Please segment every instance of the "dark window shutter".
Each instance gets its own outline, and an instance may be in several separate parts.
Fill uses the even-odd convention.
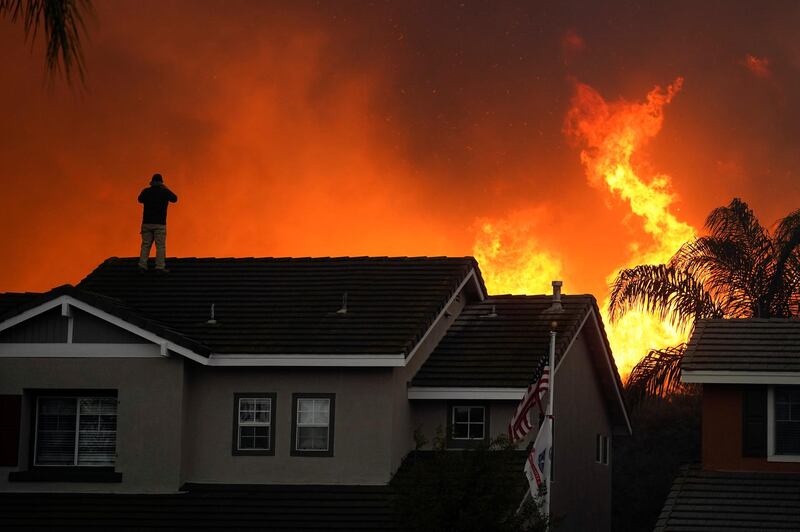
[[[767,386],[744,386],[742,390],[742,454],[746,457],[766,457],[767,453]]]
[[[0,466],[16,466],[18,463],[18,455],[20,432],[21,406],[22,395],[0,395]]]

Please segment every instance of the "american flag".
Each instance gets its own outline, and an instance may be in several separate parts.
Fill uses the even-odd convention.
[[[550,370],[548,362],[548,357],[542,357],[542,361],[540,367],[539,377],[534,383],[530,384],[508,426],[508,434],[512,442],[516,442],[524,438],[532,428],[528,413],[534,406],[538,404],[540,411],[544,411],[541,402],[542,398],[549,388],[549,380]]]

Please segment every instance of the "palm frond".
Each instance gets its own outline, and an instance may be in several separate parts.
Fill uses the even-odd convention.
[[[81,43],[82,36],[86,34],[85,15],[93,14],[93,8],[90,0],[0,0],[0,15],[9,15],[12,22],[22,21],[27,39],[34,42],[40,29],[44,32],[46,43],[46,65],[48,73],[55,74],[62,72],[67,80],[71,79],[73,72],[77,72],[82,82],[84,78],[84,61]]]
[[[670,266],[662,264],[658,265],[642,265],[620,271],[611,287],[609,311],[611,321],[614,322],[627,312],[634,309],[641,309],[653,314],[663,321],[667,320],[676,327],[684,329],[700,318],[719,318],[724,316],[724,312],[712,295],[690,272]]]
[[[734,317],[758,314],[759,306],[765,297],[773,271],[773,258],[772,247],[762,246],[758,249],[750,249],[745,242],[715,236],[704,236],[685,243],[671,259],[668,265],[687,271],[703,284],[705,289],[716,296],[726,316]]]
[[[768,296],[767,300],[770,304],[771,314],[776,317],[790,317],[799,314],[800,295],[797,290],[800,286],[800,209],[791,213],[777,223],[774,233],[774,240],[776,252],[774,271],[768,290]]]
[[[680,382],[680,363],[686,348],[686,343],[662,349],[652,350],[632,369],[626,384],[626,394],[631,404],[634,405],[650,397],[665,397],[683,389],[685,385]]]

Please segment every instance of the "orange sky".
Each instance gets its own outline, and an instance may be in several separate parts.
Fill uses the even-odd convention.
[[[579,82],[611,102],[642,102],[649,91],[683,76],[684,86],[664,110],[663,127],[633,158],[643,176],[669,174],[673,216],[698,229],[708,211],[741,195],[767,224],[799,206],[800,110],[800,42],[795,37],[800,8],[791,2],[732,6],[725,2],[681,2],[656,7],[633,2],[570,4],[555,6],[487,2],[295,3],[148,0],[140,2],[99,2],[86,47],[86,91],[45,87],[40,47],[25,45],[21,29],[0,18],[0,47],[4,52],[0,90],[0,218],[6,243],[0,263],[0,291],[37,291],[77,281],[106,257],[136,255],[141,212],[135,196],[158,170],[181,200],[169,209],[169,255],[194,256],[470,255],[487,221],[517,228],[518,239],[559,260],[566,293],[589,292],[604,300],[607,275],[633,257],[632,243],[648,246],[653,239],[625,199],[588,177],[581,162],[581,142],[564,134],[565,119]]]

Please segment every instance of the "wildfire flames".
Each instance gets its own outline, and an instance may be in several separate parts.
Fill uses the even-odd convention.
[[[681,244],[697,235],[694,228],[676,218],[670,210],[675,199],[669,176],[661,174],[643,177],[641,168],[632,161],[643,146],[660,131],[663,121],[663,109],[680,89],[683,80],[679,78],[665,89],[656,86],[643,102],[620,101],[608,103],[593,87],[577,83],[575,95],[565,120],[564,133],[581,146],[580,158],[590,183],[595,186],[605,185],[610,192],[627,203],[632,213],[641,220],[645,232],[650,238],[644,242],[630,242],[628,259],[605,278],[609,283],[615,278],[619,269],[647,263],[662,263],[669,259]],[[489,291],[493,293],[542,293],[548,290],[550,280],[560,278],[562,264],[555,253],[541,249],[527,236],[528,228],[504,221],[483,221],[474,248],[474,254],[481,264]],[[618,367],[623,375],[627,375],[632,367],[649,349],[670,346],[685,340],[685,334],[645,312],[631,312],[618,322],[612,325],[608,318],[608,299],[607,295],[602,305],[603,317]]]

